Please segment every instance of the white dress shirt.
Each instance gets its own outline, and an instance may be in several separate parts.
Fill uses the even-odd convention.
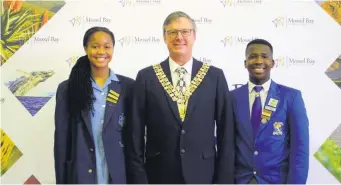
[[[179,77],[176,71],[177,68],[181,66],[176,63],[176,62],[169,57],[169,64],[171,75],[173,86],[176,87],[176,85],[179,79]],[[181,67],[183,67],[185,68],[187,72],[185,73],[184,78],[186,85],[187,89],[189,87],[191,80],[192,69],[193,63],[193,58],[192,58]]]
[[[268,80],[268,81],[261,85],[263,87],[261,91],[260,92],[261,101],[262,105],[262,112],[263,110],[268,93],[269,89],[270,89],[271,79]],[[252,108],[255,98],[256,93],[253,88],[256,86],[255,84],[249,81],[248,82],[249,97],[249,101],[250,115],[251,117],[252,112]]]

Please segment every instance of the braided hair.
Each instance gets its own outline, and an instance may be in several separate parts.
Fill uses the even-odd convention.
[[[72,119],[77,119],[81,112],[83,110],[87,109],[92,110],[93,106],[93,100],[95,99],[92,88],[91,77],[91,68],[90,61],[87,55],[86,55],[79,58],[76,63],[73,67],[69,76],[68,85],[68,103],[70,115]],[[85,34],[83,40],[83,47],[86,48],[91,37],[94,33],[99,32],[104,32],[110,35],[114,47],[115,43],[115,39],[113,33],[108,29],[104,27],[93,27],[88,29]]]

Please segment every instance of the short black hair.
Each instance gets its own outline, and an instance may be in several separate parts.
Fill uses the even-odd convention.
[[[269,46],[270,49],[273,54],[273,48],[271,44],[271,43],[266,40],[262,39],[255,39],[251,41],[247,44],[247,46],[245,52],[246,53],[249,46],[255,44],[261,44]]]

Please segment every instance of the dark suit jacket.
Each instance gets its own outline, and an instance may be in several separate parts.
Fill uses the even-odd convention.
[[[245,184],[249,182],[254,175],[260,184],[305,184],[307,179],[309,164],[309,124],[304,103],[300,91],[295,89],[278,84],[272,81],[270,87],[264,106],[268,106],[271,98],[279,101],[270,118],[266,123],[260,124],[255,141],[253,138],[252,127],[250,120],[249,97],[248,84],[232,91],[235,101],[234,106],[237,132],[236,139],[237,146],[236,155],[236,183]]]
[[[181,121],[177,107],[177,103],[172,100],[159,81],[152,66],[139,71],[134,87],[132,114],[127,121],[128,139],[127,153],[128,159],[128,183],[189,183],[194,184],[201,183],[210,184],[214,182],[219,183],[233,183],[234,165],[234,126],[232,108],[232,102],[230,98],[227,83],[222,70],[212,66],[209,69],[204,79],[192,95],[189,100],[186,117],[184,122]],[[161,63],[162,68],[171,83],[172,82],[168,59]],[[193,59],[192,79],[198,72],[203,63]],[[215,145],[215,124],[217,127],[217,152]],[[144,134],[146,126],[147,141],[145,146]]]
[[[68,98],[67,90],[68,88],[68,81],[64,81],[59,85],[56,97],[55,120],[55,130],[54,151],[55,167],[56,183],[63,183],[65,179],[64,174],[66,159],[66,153],[70,151],[66,148],[67,142],[66,140],[68,131],[68,124],[77,124],[76,151],[74,163],[75,167],[75,183],[84,184],[93,184],[97,183],[96,172],[96,163],[93,138],[92,133],[92,129],[88,110],[83,110],[80,121],[76,123],[69,123]],[[126,112],[127,106],[129,103],[131,88],[134,80],[120,75],[117,75],[119,82],[113,80],[108,89],[112,89],[120,94],[117,104],[114,104],[108,101],[106,103],[105,114],[103,127],[103,143],[105,151],[105,155],[110,176],[110,183],[118,184],[122,184],[126,183],[125,161],[123,148],[124,144],[121,124],[119,124],[119,118],[121,114]]]

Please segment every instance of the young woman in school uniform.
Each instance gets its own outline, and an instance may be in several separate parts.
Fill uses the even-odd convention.
[[[83,40],[83,45],[86,55],[79,58],[72,69],[69,79],[59,84],[56,95],[54,152],[56,183],[89,184],[126,184],[126,179],[123,134],[122,130],[128,108],[131,90],[134,81],[127,77],[115,73],[108,65],[112,59],[115,42],[114,34],[108,29],[104,27],[92,27],[86,31]]]

